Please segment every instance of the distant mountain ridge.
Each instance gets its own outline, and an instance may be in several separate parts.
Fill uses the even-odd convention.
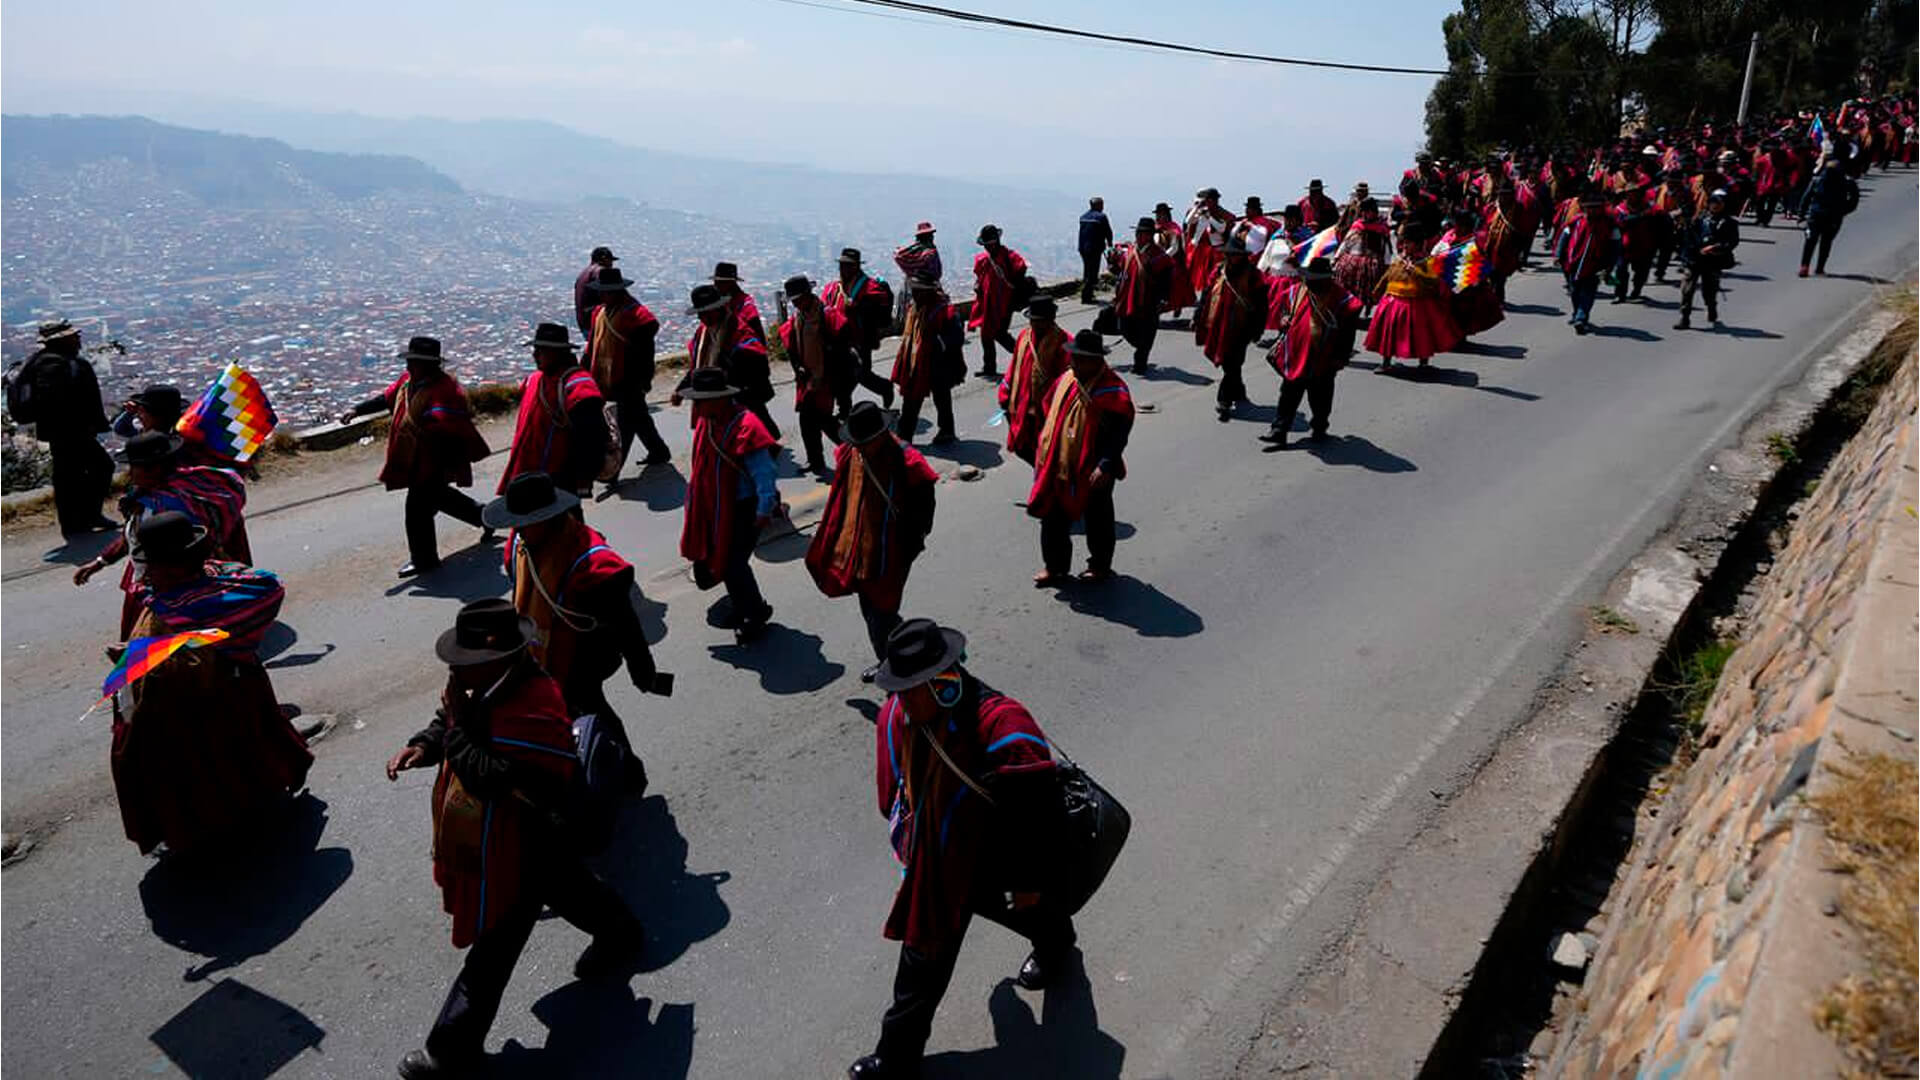
[[[164,124],[142,117],[54,116],[0,116],[0,146],[4,147],[6,169],[0,189],[8,198],[33,194],[38,187],[68,183],[86,169],[105,163],[117,164],[146,186],[182,193],[212,208],[307,207],[318,197],[352,200],[379,194],[460,195],[463,189],[455,180],[413,157],[299,149],[276,139],[226,134]]]

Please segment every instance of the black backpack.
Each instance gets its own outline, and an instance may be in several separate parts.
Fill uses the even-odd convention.
[[[4,380],[5,404],[8,414],[16,424],[36,424],[41,418],[36,386],[42,367],[50,359],[60,359],[58,354],[42,350],[24,361],[9,368]]]
[[[567,834],[581,852],[591,854],[604,850],[609,843],[622,804],[631,792],[628,782],[628,771],[639,766],[627,749],[594,714],[584,714],[573,720],[573,729],[579,766],[569,805],[561,814]],[[642,778],[640,786],[643,792],[645,783]]]

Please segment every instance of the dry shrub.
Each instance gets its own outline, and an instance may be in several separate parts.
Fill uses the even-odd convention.
[[[1849,876],[1842,893],[1843,914],[1860,935],[1865,966],[1834,986],[1816,1008],[1816,1023],[1840,1043],[1852,1062],[1846,1074],[1851,1077],[1913,1076],[1920,1060],[1916,984],[1920,974],[1920,946],[1916,940],[1916,897],[1920,895],[1920,788],[1915,762],[1882,754],[1856,756],[1833,769],[1837,781],[1811,801],[1825,825],[1838,870]]]
[[[518,388],[506,384],[488,383],[470,388],[467,392],[469,408],[476,417],[489,417],[503,415],[514,410],[518,402]]]

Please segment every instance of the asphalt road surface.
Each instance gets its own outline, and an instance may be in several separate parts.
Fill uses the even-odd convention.
[[[1354,898],[1525,712],[1609,576],[1661,526],[1704,459],[1887,280],[1914,272],[1915,182],[1906,172],[1873,179],[1824,279],[1795,280],[1799,233],[1748,227],[1719,330],[1672,331],[1676,286],[1650,286],[1647,305],[1599,306],[1596,335],[1573,336],[1557,276],[1535,270],[1511,283],[1512,315],[1473,354],[1441,356],[1427,377],[1375,377],[1365,352],[1340,379],[1330,444],[1266,455],[1255,441],[1272,405],[1226,425],[1212,418],[1212,371],[1182,332],[1163,332],[1154,375],[1130,380],[1142,408],[1119,493],[1118,581],[1036,592],[1037,525],[1020,510],[1029,472],[1004,452],[987,384],[973,379],[957,405],[963,440],[933,461],[982,467],[982,479],[942,483],[935,534],[908,587],[906,608],[965,630],[976,673],[1027,703],[1044,728],[1132,808],[1136,830],[1110,881],[1079,919],[1086,975],[1043,997],[1012,986],[1024,944],[993,925],[976,924],[933,1035],[929,1076],[1226,1076],[1268,1006],[1343,928]],[[256,492],[251,530],[259,563],[284,575],[289,595],[271,666],[282,700],[338,718],[291,818],[234,870],[212,875],[139,856],[121,834],[108,779],[106,718],[76,719],[92,700],[119,604],[111,573],[78,591],[41,534],[8,538],[4,567],[4,805],[8,830],[32,830],[39,846],[5,874],[4,1069],[19,1076],[378,1077],[421,1039],[458,964],[428,871],[428,771],[387,783],[380,765],[428,717],[443,678],[430,646],[462,601],[502,590],[498,548],[461,550],[432,580],[400,584],[400,495],[365,489],[317,497],[371,476],[321,476]],[[678,695],[658,700],[609,684],[654,780],[604,864],[650,929],[647,969],[622,986],[573,983],[569,969],[585,938],[555,919],[537,929],[492,1033],[505,1076],[832,1077],[873,1044],[896,953],[879,931],[897,877],[872,793],[874,693],[856,678],[870,658],[854,603],[821,599],[799,563],[805,536],[765,542],[758,569],[777,616],[768,637],[743,649],[709,622],[718,594],[695,591],[676,552],[684,485],[677,471],[656,470],[587,514],[641,570],[662,669],[679,674]],[[782,482],[789,502],[817,507],[821,486],[800,476]],[[1276,380],[1250,362],[1252,393],[1271,402]],[[684,419],[663,409],[662,428],[684,448]],[[443,519],[443,549],[474,535]]]

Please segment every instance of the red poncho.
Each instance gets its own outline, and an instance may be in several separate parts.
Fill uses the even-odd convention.
[[[495,492],[503,495],[508,484],[515,476],[528,472],[563,474],[570,459],[572,431],[568,413],[585,402],[602,402],[603,396],[593,376],[582,368],[574,367],[560,373],[551,374],[537,370],[529,374],[523,386],[512,446],[507,464]]]
[[[384,464],[378,478],[388,490],[448,484],[464,487],[472,485],[472,464],[485,458],[491,451],[473,424],[463,387],[450,375],[443,373],[416,386],[409,373],[403,373],[384,393],[392,412]]]
[[[1193,305],[1198,295],[1188,261],[1188,247],[1183,229],[1175,222],[1167,220],[1156,223],[1156,232],[1160,245],[1173,263],[1173,273],[1169,294],[1163,303],[1163,311],[1178,311]]]
[[[1144,256],[1135,244],[1124,244],[1115,249],[1112,258],[1117,267],[1118,277],[1115,288],[1114,311],[1122,317],[1159,313],[1163,306],[1156,298],[1170,294],[1174,266],[1170,257],[1157,246],[1150,247]]]
[[[1243,348],[1257,336],[1267,316],[1267,286],[1259,271],[1250,271],[1235,283],[1223,272],[1215,275],[1199,299],[1193,320],[1195,340],[1209,360],[1217,366],[1232,352]]]
[[[1028,514],[1038,519],[1056,511],[1076,519],[1082,516],[1092,491],[1091,475],[1099,462],[1097,451],[1102,424],[1131,425],[1135,410],[1128,387],[1118,374],[1107,368],[1089,388],[1083,388],[1071,370],[1061,375],[1047,392],[1047,410],[1036,449],[1035,477],[1028,499]],[[1124,465],[1116,461],[1112,481],[1124,479]]]
[[[999,404],[1006,414],[1008,448],[1017,456],[1031,463],[1044,419],[1046,389],[1070,366],[1066,350],[1072,336],[1054,324],[1037,341],[1034,328],[1025,329],[1017,339],[1013,357],[998,389]]]
[[[837,309],[823,303],[813,315],[796,308],[777,330],[783,350],[796,371],[795,388],[795,408],[809,407],[820,412],[831,412],[836,405],[827,364],[829,351],[837,344],[846,342],[851,331],[846,317]]]
[[[950,304],[943,296],[934,303],[924,307],[917,303],[909,303],[890,380],[897,385],[904,398],[923,399],[931,392],[935,379],[946,378],[946,374],[939,370],[946,346],[943,338],[952,330],[957,319]]]
[[[515,610],[533,620],[538,640],[529,649],[545,671],[563,686],[567,685],[581,635],[592,631],[556,614],[553,604],[573,610],[579,603],[577,598],[594,593],[623,577],[630,581],[634,570],[629,562],[612,549],[601,533],[564,514],[557,531],[537,553],[516,530],[510,534],[503,555]]]
[[[837,597],[859,592],[882,610],[898,610],[907,575],[924,542],[917,523],[903,520],[911,490],[935,484],[939,477],[916,449],[900,443],[890,432],[876,437],[891,441],[899,452],[899,459],[877,466],[850,443],[837,446],[835,475],[822,518],[804,558],[807,569],[824,596]]]
[[[735,541],[736,515],[744,512],[736,493],[745,471],[745,455],[778,445],[759,418],[744,408],[738,408],[725,420],[696,419],[693,430],[693,450],[680,546],[681,554],[695,565],[697,585],[709,589],[723,577]]]
[[[969,328],[981,328],[989,335],[1007,329],[1012,313],[1015,283],[1028,273],[1028,263],[1019,253],[1003,246],[997,255],[986,250],[976,255],[973,268],[976,292],[968,323]]]
[[[1268,355],[1269,362],[1283,379],[1293,380],[1342,368],[1346,365],[1351,345],[1351,330],[1363,307],[1362,302],[1337,283],[1329,283],[1324,292],[1316,293],[1299,279],[1290,279],[1281,292],[1280,338]]]

